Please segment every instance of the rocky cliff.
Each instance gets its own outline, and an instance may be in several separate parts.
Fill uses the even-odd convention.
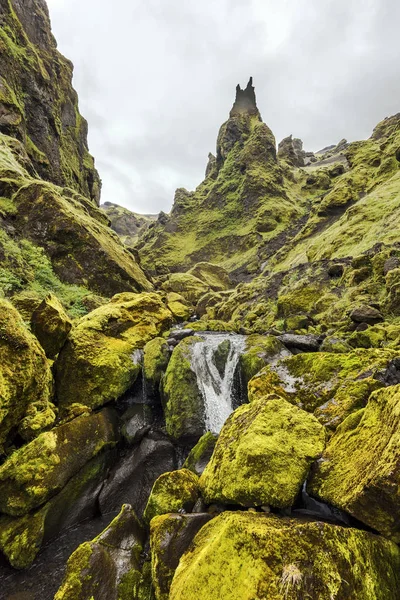
[[[2,598],[32,600],[255,600],[399,600],[400,577],[400,114],[382,121],[367,141],[348,144],[345,140],[316,154],[305,152],[299,139],[287,136],[276,150],[274,135],[260,117],[252,79],[244,90],[237,86],[235,102],[218,135],[216,156],[210,155],[205,179],[193,193],[178,189],[171,215],[160,214],[156,222],[106,202],[105,211],[98,208],[98,178],[87,150],[86,131],[71,84],[71,64],[56,51],[45,4],[40,0],[1,2],[0,189],[0,577]]]

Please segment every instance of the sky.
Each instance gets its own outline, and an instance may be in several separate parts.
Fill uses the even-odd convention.
[[[203,179],[209,151],[214,152],[219,128],[227,118],[234,99],[237,82],[244,88],[251,75],[256,89],[258,107],[264,120],[274,132],[277,142],[291,134],[302,139],[306,150],[316,151],[343,138],[350,141],[367,138],[380,120],[400,111],[399,42],[400,4],[399,0],[217,0],[52,0],[48,0],[53,29],[59,48],[75,65],[74,86],[79,95],[81,112],[89,122],[89,145],[103,182],[102,202],[113,202],[140,213],[170,212],[176,187],[194,189]]]

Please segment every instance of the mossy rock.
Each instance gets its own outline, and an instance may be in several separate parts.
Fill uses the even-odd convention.
[[[29,406],[38,403],[48,406],[52,396],[52,377],[49,365],[44,352],[35,337],[30,333],[17,310],[8,301],[0,299],[0,363],[1,367],[0,376],[0,455],[4,449],[4,444],[11,440],[14,432],[26,414]]]
[[[280,360],[277,364],[265,368],[248,383],[249,400],[253,401],[267,394],[275,393],[309,412],[313,412],[324,425],[333,430],[352,412],[365,406],[371,392],[381,386],[373,375],[385,369],[395,356],[395,351],[388,349],[356,349],[351,352],[343,353],[322,352],[312,353],[303,353]]]
[[[279,356],[289,356],[290,352],[286,348],[276,337],[253,334],[246,338],[246,348],[240,359],[240,365],[245,385],[269,362],[274,359],[276,360]]]
[[[117,295],[109,302],[79,320],[71,331],[67,342],[60,353],[56,362],[56,390],[60,408],[64,409],[74,403],[82,403],[93,408],[101,406],[122,396],[133,384],[141,371],[141,356],[139,351],[149,341],[171,326],[172,316],[157,294],[151,293],[136,294],[126,293]]]
[[[129,505],[123,505],[120,513],[105,530],[90,542],[83,542],[68,559],[66,572],[63,582],[53,600],[88,600],[106,598],[110,600],[125,600],[136,597],[135,588],[140,583],[140,555],[143,549],[144,535],[134,511]],[[132,596],[127,596],[127,589],[131,592]]]
[[[192,336],[181,341],[173,351],[169,364],[162,382],[162,392],[164,412],[166,421],[166,428],[169,435],[176,440],[196,442],[202,435],[205,427],[204,416],[204,401],[197,383],[197,378],[191,367],[191,354],[193,345],[203,339],[197,336]]]
[[[168,600],[170,587],[175,571],[178,566],[181,556],[186,552],[195,536],[204,525],[214,517],[210,514],[199,513],[195,514],[168,514],[156,517],[151,521],[150,528],[151,561],[152,571],[152,578],[155,590],[157,600]]]
[[[157,337],[146,344],[144,348],[143,367],[143,374],[146,384],[146,392],[151,398],[158,394],[161,379],[163,374],[167,368],[170,358],[170,351],[167,341],[163,338]]]
[[[52,359],[57,355],[64,344],[72,327],[72,322],[64,310],[56,295],[50,293],[41,303],[32,314],[31,321],[32,331],[36,336],[45,351],[47,356]]]
[[[155,517],[163,514],[177,512],[191,512],[195,504],[199,494],[198,485],[198,477],[190,470],[184,468],[179,470],[170,472],[163,474],[155,481],[143,516],[144,520],[148,523]]]
[[[370,527],[399,543],[400,539],[400,423],[400,385],[375,391],[371,396],[366,407],[347,418],[337,430],[327,446],[321,460],[316,467],[309,484],[310,492],[326,502],[345,510]]]
[[[325,446],[325,430],[313,416],[281,399],[264,399],[238,408],[227,420],[221,432],[212,457],[200,479],[200,488],[206,503],[219,502],[251,507],[266,505],[283,508],[292,506],[297,495],[306,478],[311,463],[320,456]]]
[[[102,483],[106,476],[111,463],[115,458],[115,453],[111,451],[99,455],[90,461],[73,477],[69,481],[60,493],[35,512],[20,517],[0,516],[0,550],[15,569],[25,569],[31,566],[43,545],[57,537],[64,530],[86,519],[93,517],[96,513],[97,507],[96,502]]]
[[[222,267],[215,264],[204,262],[202,262],[197,264],[188,271],[188,273],[196,277],[208,285],[212,291],[217,292],[224,291],[230,288],[232,284],[228,272]]]
[[[199,440],[189,453],[184,463],[183,467],[191,471],[199,476],[201,475],[210,460],[214,450],[218,437],[217,435],[207,431]]]
[[[30,442],[42,432],[50,429],[54,426],[57,416],[58,410],[54,404],[46,400],[35,402],[29,404],[26,410],[23,418],[18,425],[18,433],[24,441]]]
[[[187,321],[193,313],[194,309],[192,305],[180,294],[173,292],[169,292],[166,297],[166,303],[168,308],[176,319],[180,321]]]
[[[210,286],[199,278],[189,273],[173,273],[168,277],[167,281],[162,284],[162,289],[169,293],[174,292],[179,294],[185,298],[189,302],[193,305],[196,305],[199,299],[206,293],[210,291]]]
[[[169,596],[170,600],[192,600],[197,597],[211,600],[251,600],[265,598],[269,600],[303,600],[307,598],[352,600],[358,598],[365,600],[397,600],[400,581],[400,551],[395,544],[378,536],[363,531],[331,525],[327,523],[301,521],[254,513],[226,512],[204,526],[196,536],[192,545],[181,559],[173,580]]]
[[[115,445],[119,438],[118,425],[115,413],[108,408],[100,412],[92,415],[78,417],[72,421],[41,434],[31,442],[17,450],[0,466],[0,511],[12,516],[22,516],[31,510],[40,506],[61,491],[69,480],[73,476],[90,460],[102,451]]]

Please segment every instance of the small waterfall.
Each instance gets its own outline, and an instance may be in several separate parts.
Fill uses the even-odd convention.
[[[233,334],[208,334],[202,334],[203,341],[197,343],[193,346],[191,362],[191,369],[196,374],[198,386],[203,396],[205,409],[205,422],[206,430],[215,433],[219,433],[223,425],[235,407],[235,376],[240,356],[244,352],[246,340],[245,336]]]

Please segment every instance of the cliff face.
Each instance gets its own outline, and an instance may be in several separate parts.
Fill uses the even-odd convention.
[[[79,113],[77,95],[71,84],[73,64],[58,52],[56,42],[51,32],[48,10],[44,0],[0,0],[0,132],[17,138],[23,143],[39,176],[58,185],[70,187],[99,204],[101,183],[92,158],[88,151],[87,138],[87,123]]]

